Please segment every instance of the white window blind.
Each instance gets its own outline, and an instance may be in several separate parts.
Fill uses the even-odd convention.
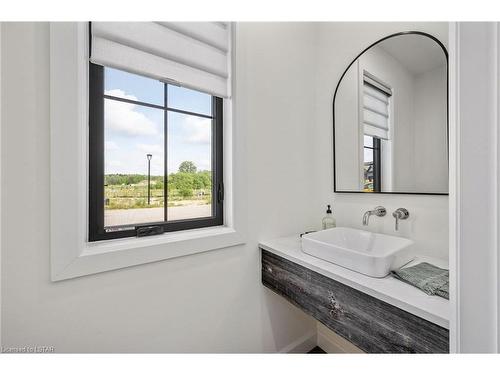
[[[388,140],[390,135],[389,132],[389,99],[391,95],[391,90],[369,77],[365,75],[363,85],[363,118],[364,134],[376,138]]]
[[[231,24],[212,22],[91,22],[91,44],[90,61],[96,64],[107,66],[151,77],[208,93],[217,96],[226,98],[230,96],[230,66]]]

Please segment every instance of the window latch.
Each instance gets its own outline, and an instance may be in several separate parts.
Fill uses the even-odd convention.
[[[224,186],[222,182],[218,184],[217,199],[219,203],[223,201],[224,199]]]
[[[157,235],[162,234],[164,233],[164,229],[163,226],[145,226],[143,227],[137,227],[136,229],[136,233],[137,237],[141,237]]]

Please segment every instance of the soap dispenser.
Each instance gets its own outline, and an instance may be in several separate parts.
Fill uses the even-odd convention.
[[[328,229],[336,227],[336,221],[332,214],[331,206],[329,205],[327,205],[326,215],[325,216],[322,220],[322,229]]]

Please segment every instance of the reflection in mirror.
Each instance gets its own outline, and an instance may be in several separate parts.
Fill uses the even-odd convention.
[[[421,193],[432,194],[448,194],[447,63],[447,54],[442,44],[427,34],[411,32],[397,34],[381,41],[366,50],[348,67],[337,87],[334,100],[335,168],[335,192]]]

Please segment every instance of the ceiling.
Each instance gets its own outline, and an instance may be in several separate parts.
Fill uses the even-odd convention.
[[[446,64],[445,54],[439,45],[433,40],[425,36],[414,34],[408,34],[390,38],[376,45],[392,56],[408,69],[412,74],[417,75],[429,71],[442,65]]]

